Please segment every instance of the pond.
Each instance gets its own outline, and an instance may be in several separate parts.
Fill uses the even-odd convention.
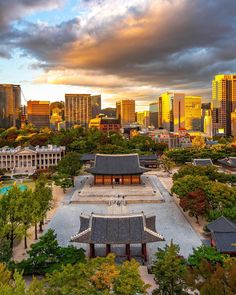
[[[6,186],[2,188],[0,188],[0,194],[5,194],[14,186],[10,185],[12,186]],[[25,191],[27,188],[27,186],[25,185],[20,185],[17,187],[19,187],[21,191]]]

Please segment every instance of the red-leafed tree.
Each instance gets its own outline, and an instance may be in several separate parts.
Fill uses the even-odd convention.
[[[189,193],[188,194],[180,199],[180,205],[183,209],[184,211],[188,211],[190,217],[195,217],[198,224],[199,220],[198,222],[199,215],[200,216],[204,215],[207,211],[208,206],[208,202],[205,193],[200,189],[197,190]]]

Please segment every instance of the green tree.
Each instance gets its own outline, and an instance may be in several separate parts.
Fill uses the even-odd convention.
[[[187,268],[185,260],[179,255],[180,248],[171,241],[170,245],[166,245],[164,249],[158,249],[155,255],[156,256],[156,260],[153,265],[153,271],[154,277],[158,287],[154,290],[153,295],[167,295],[182,294],[186,294],[185,289],[186,288],[185,277],[187,272]]]
[[[126,262],[121,265],[117,265],[115,262],[115,257],[113,253],[104,258],[100,257],[93,259],[89,259],[84,263],[79,263],[73,266],[69,265],[63,267],[62,271],[53,273],[46,276],[46,280],[45,281],[47,294],[70,295],[70,294],[91,295],[89,294],[98,295],[107,295],[111,294],[118,295],[126,295],[146,294],[147,287],[141,280],[138,270],[138,264],[134,261]]]
[[[17,267],[20,270],[24,272],[24,274],[43,274],[57,270],[61,269],[62,265],[73,264],[84,261],[85,257],[84,254],[84,250],[76,248],[72,246],[64,247],[60,247],[57,242],[56,235],[51,229],[41,237],[37,243],[31,245],[31,249],[27,252],[29,257],[18,264]]]
[[[192,267],[199,268],[203,260],[204,260],[211,264],[211,266],[215,266],[218,264],[224,265],[223,264],[224,262],[229,256],[225,254],[223,254],[219,252],[214,248],[209,246],[203,245],[199,246],[201,247],[195,248],[193,250],[193,254],[191,254],[188,258],[188,262]]]
[[[73,180],[66,174],[56,174],[53,176],[53,180],[55,184],[55,185],[60,186],[63,190],[64,193],[67,191],[65,190],[73,186]]]
[[[138,267],[139,269],[139,264],[134,260],[129,261],[131,262],[125,261],[119,268],[119,275],[115,281],[114,286],[114,294],[119,295],[141,294],[146,294],[147,290],[150,286],[149,285],[144,283],[141,278],[139,272]]]
[[[32,207],[33,202],[35,201],[34,198],[32,190],[28,190],[28,189],[24,191],[19,195],[20,199],[21,209],[20,207],[19,215],[22,222],[22,231],[23,231],[25,250],[27,247],[27,230],[29,229],[33,222]]]
[[[62,159],[58,164],[57,168],[58,174],[67,175],[73,179],[73,185],[74,183],[74,177],[78,175],[82,166],[82,165],[79,154],[75,152],[70,152],[72,153],[69,153],[64,157]]]
[[[169,158],[165,155],[162,155],[159,161],[160,165],[161,168],[166,172],[171,173],[171,171],[175,166],[175,162],[174,162]]]
[[[52,195],[52,191],[51,187],[47,184],[47,180],[46,179],[42,174],[37,180],[35,183],[35,188],[33,193],[32,212],[32,217],[34,221],[35,229],[35,239],[37,239],[37,225],[39,222],[40,228],[41,233],[42,231],[42,227],[43,221],[46,215],[47,211],[51,208],[52,204],[52,200],[53,196]]]
[[[21,190],[15,184],[8,192],[1,197],[0,202],[0,211],[2,227],[2,232],[3,236],[7,238],[10,242],[10,246],[12,250],[13,247],[13,243],[16,238],[22,236],[23,226],[23,222],[21,214],[21,209],[23,205],[21,196],[22,194]]]
[[[177,194],[180,198],[184,197],[189,193],[200,189],[204,189],[204,190],[210,186],[212,184],[206,176],[197,176],[187,175],[175,181],[171,189],[171,192]]]

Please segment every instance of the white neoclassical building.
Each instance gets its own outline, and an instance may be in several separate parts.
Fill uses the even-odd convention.
[[[41,169],[48,169],[49,167],[56,166],[61,159],[65,154],[65,147],[60,145],[60,147],[52,145],[48,145],[47,147],[43,146],[44,147],[35,146],[37,147],[18,147],[14,148],[4,147],[0,149],[0,169],[4,169],[14,174],[33,174],[36,170]]]

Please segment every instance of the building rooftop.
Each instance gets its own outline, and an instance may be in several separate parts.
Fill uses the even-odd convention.
[[[198,166],[210,166],[208,165],[212,166],[213,164],[212,160],[209,158],[205,158],[207,159],[194,159],[193,161],[193,165]]]
[[[140,165],[138,154],[117,154],[113,155],[101,154],[97,154],[95,157],[95,162],[94,167],[91,168],[87,170],[89,173],[99,175],[130,175],[141,174],[145,172],[150,171],[149,170],[141,166]]]
[[[89,216],[80,215],[80,229],[77,235],[71,237],[71,241],[80,243],[101,244],[125,244],[148,243],[162,241],[164,241],[164,237],[156,232],[155,225],[155,216],[150,217],[146,217],[142,212],[137,214],[112,215],[92,214]]]
[[[215,241],[216,247],[218,251],[226,253],[236,253],[236,223],[231,220],[230,220],[223,216],[220,217],[207,225],[207,228],[211,231],[213,240]]]
[[[19,146],[15,148],[13,148],[6,146],[2,148],[0,148],[0,153],[4,153],[3,154],[7,153],[13,154],[22,151],[27,151],[40,152],[57,151],[64,151],[65,149],[65,147],[63,146],[47,145],[49,146],[41,146],[43,147],[38,146],[34,147],[34,146],[23,147]]]
[[[142,161],[148,160],[152,161],[153,160],[157,160],[157,158],[158,158],[156,154],[152,154],[150,155],[139,155],[139,160]],[[81,157],[81,161],[94,161],[95,159],[95,154],[82,154]]]
[[[236,157],[228,157],[230,158],[225,158],[217,161],[219,162],[219,163],[224,165],[230,167],[236,168]]]

